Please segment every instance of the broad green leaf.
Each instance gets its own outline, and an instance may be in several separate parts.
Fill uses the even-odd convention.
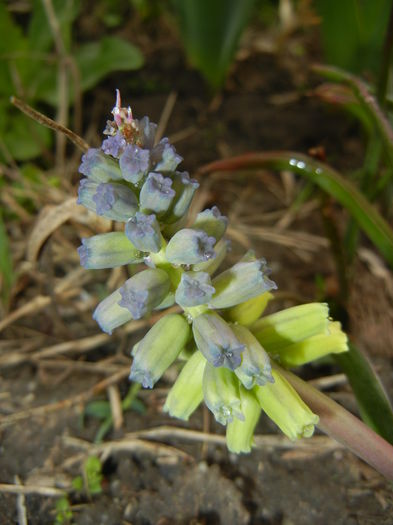
[[[254,0],[172,0],[179,28],[189,60],[205,77],[212,88],[216,89],[222,86],[236,50],[241,33],[251,14],[254,4]]]
[[[111,415],[111,410],[109,402],[104,400],[96,400],[98,401],[93,401],[87,404],[84,411],[84,415],[94,417],[98,419],[105,419]]]
[[[305,155],[293,152],[282,151],[280,152],[252,153],[211,163],[201,168],[201,173],[207,173],[215,171],[228,171],[253,170],[264,168],[279,170],[288,170],[306,177],[339,202],[345,207],[368,237],[380,251],[388,263],[393,267],[393,229],[355,186],[332,168]]]
[[[7,117],[7,132],[3,137],[4,144],[11,155],[15,160],[24,161],[31,159],[39,155],[43,149],[49,147],[51,143],[52,137],[50,130],[33,121],[24,115],[11,111]]]
[[[378,72],[384,36],[386,31],[391,5],[390,0],[375,0],[371,1],[353,0],[316,0],[315,4],[318,13],[321,17],[321,26],[322,40],[325,57],[325,61],[353,72],[363,72],[367,69],[374,73]]]
[[[89,43],[82,46],[77,50],[75,56],[81,75],[81,82],[83,90],[89,89],[99,82],[106,75],[114,71],[127,71],[140,68],[143,64],[143,57],[140,51],[136,47],[122,39],[115,37],[106,37],[97,42]]]
[[[393,412],[388,398],[378,377],[366,357],[359,351],[355,345],[349,343],[349,350],[347,353],[333,356],[347,376],[354,392],[357,400],[360,413],[364,422],[393,445]]]

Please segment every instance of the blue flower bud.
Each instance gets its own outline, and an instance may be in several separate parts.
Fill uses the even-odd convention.
[[[101,330],[111,335],[113,330],[114,329],[133,319],[129,309],[119,306],[119,302],[121,299],[120,288],[111,294],[98,304],[93,314],[93,318],[100,326]]]
[[[140,207],[143,212],[152,212],[159,214],[167,211],[168,210],[175,195],[175,191],[171,188],[172,184],[172,179],[165,177],[160,173],[149,173],[147,178],[142,187],[140,194]]]
[[[162,238],[161,236],[160,227],[155,215],[146,215],[137,211],[134,216],[130,218],[126,225],[125,232],[126,235],[136,248],[143,251],[156,253],[160,251]]]
[[[199,212],[193,225],[193,228],[205,231],[207,235],[212,236],[218,241],[222,238],[226,230],[228,222],[228,218],[220,214],[218,207],[214,206],[210,209],[207,209],[202,212]]]
[[[228,449],[234,453],[249,453],[252,447],[254,431],[260,416],[261,409],[259,404],[253,393],[240,386],[239,390],[241,403],[241,411],[244,416],[244,422],[236,418],[232,422],[228,423],[226,430],[226,440]]]
[[[175,192],[175,197],[171,204],[170,208],[163,218],[163,221],[167,223],[172,223],[178,221],[188,210],[195,192],[199,185],[199,183],[195,180],[190,178],[188,172],[175,172],[172,176],[173,183],[172,186]]]
[[[147,269],[136,274],[125,282],[125,283],[120,289],[121,300],[119,301],[119,305],[127,309],[131,312],[133,319],[139,319],[150,312],[161,303],[168,293],[170,288],[170,281],[166,271],[159,269]]]
[[[166,250],[166,256],[168,261],[174,264],[194,264],[210,260],[214,258],[216,254],[213,248],[215,244],[215,237],[210,237],[204,232],[186,228],[177,232],[169,241]]]
[[[241,354],[245,347],[237,338],[229,326],[220,316],[215,313],[206,313],[195,318],[193,322],[193,331],[195,342],[198,348],[208,361],[215,367],[225,367],[234,370],[241,364]]]
[[[109,233],[101,234],[82,239],[82,245],[78,249],[81,265],[87,269],[97,269],[112,268],[128,264],[138,263],[143,261],[143,255],[129,240],[123,232],[111,232]]]
[[[122,184],[114,183],[99,183],[86,179],[82,179],[80,183],[77,202],[94,212],[110,219],[122,222],[126,222],[129,218],[135,214],[138,208],[137,198],[131,190]]]
[[[239,367],[235,368],[235,373],[246,389],[251,389],[257,385],[263,386],[267,382],[274,382],[272,375],[272,370],[269,357],[258,341],[246,327],[239,325],[231,325],[232,330],[239,341],[245,345],[245,349],[242,353],[242,361]]]
[[[244,421],[244,416],[241,410],[241,403],[239,391],[239,384],[237,379],[233,372],[225,368],[217,368],[206,362],[203,378],[203,392],[205,404],[213,413],[215,418],[220,424],[225,425],[233,420],[234,417]]]
[[[240,262],[222,273],[213,280],[213,284],[216,289],[216,293],[210,302],[211,307],[216,308],[227,308],[239,304],[265,292],[277,288],[275,283],[267,277],[268,270],[264,259],[247,262]]]
[[[177,154],[175,149],[169,142],[168,138],[164,138],[151,150],[151,161],[154,171],[174,171],[184,158]]]
[[[118,132],[113,136],[109,136],[103,141],[102,145],[102,149],[106,155],[110,155],[115,158],[119,158],[121,154],[126,147],[127,143],[123,135],[120,131],[116,131]]]
[[[127,145],[123,153],[120,157],[120,161],[119,162],[121,171],[124,179],[136,185],[146,174],[149,168],[150,151],[146,149],[142,149],[135,145]]]
[[[140,382],[144,388],[152,388],[165,371],[175,360],[184,347],[188,339],[190,331],[189,325],[183,316],[178,314],[170,314],[158,320],[155,324],[138,344],[136,350],[134,359],[131,367],[130,380]]]
[[[202,384],[203,376],[206,360],[199,351],[195,351],[185,364],[171,389],[168,394],[163,410],[172,416],[187,421],[192,414],[203,400],[203,393]]]
[[[116,161],[108,156],[98,149],[90,148],[82,157],[82,161],[78,171],[93,181],[98,182],[108,182],[111,180],[121,180],[122,174]]]
[[[149,118],[145,115],[138,123],[138,145],[145,149],[152,149],[154,145],[155,137],[157,126],[157,124],[150,122]]]
[[[181,281],[177,288],[175,296],[176,302],[183,307],[189,307],[201,305],[207,303],[215,292],[215,288],[211,286],[211,282],[209,274],[204,272],[184,272],[181,277]]]

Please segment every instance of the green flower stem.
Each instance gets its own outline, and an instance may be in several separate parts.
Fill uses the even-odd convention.
[[[306,177],[321,188],[338,201],[350,212],[352,216],[381,252],[392,267],[393,265],[393,231],[385,220],[354,185],[329,166],[303,154],[286,151],[271,151],[273,152],[252,153],[214,162],[202,167],[200,172],[206,174],[215,171],[228,171],[251,170],[266,168],[277,170],[288,170]],[[392,161],[393,159],[393,147],[392,149]]]
[[[319,417],[318,427],[324,432],[339,442],[382,474],[389,480],[393,482],[393,446],[386,441],[349,412],[331,399],[292,373],[275,365],[297,391],[301,397],[314,413],[316,413]]]
[[[188,316],[193,319],[194,319],[200,315],[204,314],[209,312],[209,309],[207,305],[198,305],[200,306],[188,307],[184,307],[183,309],[187,316]]]

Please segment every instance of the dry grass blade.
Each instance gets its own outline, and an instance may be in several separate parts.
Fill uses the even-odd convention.
[[[57,206],[45,206],[41,212],[28,240],[27,249],[27,260],[34,263],[37,259],[41,248],[46,239],[60,226],[71,218],[80,213],[81,209],[79,205],[77,205],[75,198],[70,198],[63,203]]]
[[[66,495],[65,491],[51,487],[44,487],[32,485],[17,485],[12,484],[0,483],[0,492],[4,493],[23,494],[28,495],[35,494],[48,497],[60,497]]]

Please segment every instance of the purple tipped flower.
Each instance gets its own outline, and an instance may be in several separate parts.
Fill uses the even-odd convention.
[[[121,154],[126,147],[127,143],[124,137],[120,131],[116,131],[118,132],[113,136],[109,136],[103,141],[102,145],[102,149],[106,155],[110,155],[115,158],[119,158]]]
[[[135,145],[127,145],[123,153],[120,157],[120,167],[124,179],[134,184],[138,183],[145,175],[149,168],[149,162],[150,154],[149,150],[141,148]]]
[[[143,251],[157,253],[161,248],[161,238],[160,227],[155,215],[154,214],[148,215],[138,212],[127,223],[125,230],[127,236],[134,246]]]
[[[227,323],[218,315],[214,313],[207,313],[198,316],[193,322],[193,330],[194,338],[198,348],[208,361],[215,367],[225,367],[234,370],[241,364],[241,355],[245,347],[237,338]]]
[[[173,183],[172,186],[176,194],[170,208],[163,218],[165,223],[172,223],[177,221],[186,214],[190,205],[195,192],[199,186],[199,183],[194,179],[190,179],[188,172],[175,172],[172,176]]]
[[[172,188],[172,179],[165,177],[160,173],[150,173],[142,187],[140,194],[140,206],[143,211],[152,212],[159,214],[167,211],[175,195],[175,192]]]
[[[216,242],[215,237],[210,237],[203,231],[185,228],[179,231],[172,237],[167,246],[166,251],[166,256],[169,262],[176,264],[195,264],[207,261],[216,257],[216,253],[213,248]]]
[[[211,284],[210,275],[204,272],[186,272],[182,274],[180,283],[176,291],[175,298],[178,304],[184,307],[190,307],[204,304],[210,301],[211,297],[215,292],[215,288]]]
[[[166,271],[159,269],[149,269],[138,273],[126,281],[124,285],[120,290],[121,299],[118,304],[122,307],[126,308],[131,312],[133,319],[139,319],[151,311],[162,302],[168,293],[170,288],[170,281]]]
[[[77,202],[99,215],[102,215],[110,219],[118,221],[125,222],[136,213],[138,206],[136,197],[132,191],[127,187],[121,184],[115,183],[99,183],[86,179],[82,179],[80,183]]]
[[[168,138],[164,138],[151,150],[151,160],[154,171],[174,171],[184,158],[177,154],[175,149],[169,142]]]
[[[143,255],[129,240],[123,232],[110,232],[93,236],[89,238],[82,239],[82,245],[78,249],[81,265],[87,269],[95,269],[112,268],[127,264],[137,263],[143,261]]]
[[[111,180],[117,180],[121,179],[121,172],[117,163],[112,159],[104,154],[101,150],[94,148],[90,148],[82,157],[82,161],[78,171],[90,179],[97,182],[107,182]]]

